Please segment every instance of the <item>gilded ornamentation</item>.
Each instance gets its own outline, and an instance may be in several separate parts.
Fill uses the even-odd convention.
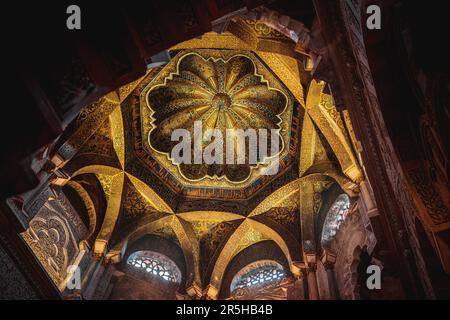
[[[241,238],[239,243],[238,244],[234,253],[234,255],[238,254],[239,252],[252,245],[261,241],[265,240],[265,238],[261,232],[255,229],[250,228]]]
[[[83,154],[95,154],[108,157],[114,158],[115,154],[110,134],[110,125],[107,119],[106,120],[81,148],[76,156]]]
[[[86,106],[80,113],[77,118],[77,124],[79,125],[84,121],[94,112],[101,106],[101,100],[97,100],[99,101],[96,101],[90,105]]]
[[[318,181],[314,181],[313,184],[313,188],[314,192],[319,193],[320,193],[327,190],[333,185],[333,181],[325,180],[320,180]]]
[[[323,192],[327,190],[332,186],[334,182],[333,181],[323,180],[313,181],[313,187],[314,195],[313,193],[314,203],[314,213],[318,214],[322,205],[322,192]]]
[[[220,222],[205,220],[201,220],[199,221],[195,221],[191,222],[198,239],[201,239],[208,235],[212,229],[216,226],[220,224]]]
[[[110,133],[112,140],[113,146],[119,160],[121,167],[124,168],[125,162],[125,156],[124,135],[124,131],[122,119],[121,108],[117,107],[110,115],[110,119],[111,127]]]
[[[102,174],[98,173],[97,176],[98,179],[104,191],[106,198],[109,199],[111,192],[111,188],[113,177],[114,176]]]
[[[125,85],[119,88],[118,91],[119,98],[121,102],[124,101],[143,79],[143,77],[141,77],[141,78]]]
[[[97,222],[97,213],[93,202],[91,197],[85,188],[79,183],[75,181],[71,180],[68,181],[66,186],[71,188],[78,193],[83,202],[83,203],[87,210],[89,218],[89,224],[88,229],[84,238],[89,242],[91,242],[95,229]],[[74,211],[74,216],[79,216],[75,213]],[[76,218],[71,220],[77,220]]]
[[[329,115],[333,120],[339,127],[341,130],[345,130],[345,129],[340,113],[339,113],[334,105],[333,98],[331,95],[321,93],[321,98],[320,105],[327,111]]]
[[[261,215],[267,217],[286,229],[292,236],[298,240],[301,234],[300,229],[300,215],[298,203],[294,206],[290,207],[275,207],[271,209],[267,212]],[[298,193],[296,198],[299,198]]]
[[[65,252],[69,236],[68,231],[63,222],[56,217],[51,217],[47,220],[37,218],[32,221],[29,232],[33,235],[34,241],[38,242],[45,255],[50,266],[57,272],[61,271],[67,264],[67,253]]]
[[[81,116],[80,125],[71,140],[75,147],[88,146],[90,137],[101,136],[108,139],[109,150],[114,152],[121,165],[116,167],[95,163],[86,164],[73,174],[95,173],[107,197],[107,210],[95,243],[94,252],[98,255],[106,254],[107,261],[118,262],[129,244],[146,234],[156,234],[170,239],[179,244],[185,255],[190,282],[200,283],[211,272],[211,281],[215,288],[220,288],[221,278],[229,263],[238,252],[262,240],[273,240],[286,256],[289,265],[302,258],[301,235],[305,252],[313,252],[316,248],[314,241],[314,213],[320,209],[320,193],[333,183],[324,181],[328,175],[342,185],[349,182],[337,170],[314,168],[317,162],[329,161],[324,141],[329,143],[346,169],[353,164],[351,152],[340,124],[330,96],[322,95],[323,83],[311,87],[306,106],[304,99],[301,62],[293,56],[261,49],[264,43],[286,40],[277,32],[262,24],[250,22],[252,35],[258,37],[254,48],[228,33],[222,35],[208,34],[178,46],[173,58],[166,66],[150,71],[142,78],[101,99]],[[279,129],[284,147],[280,154],[282,176],[288,171],[299,153],[298,142],[302,141],[300,162],[305,161],[300,179],[296,174],[284,180],[276,178],[276,189],[272,194],[266,189],[254,199],[256,207],[248,216],[231,200],[226,208],[223,199],[248,199],[275,178],[260,177],[250,165],[235,168],[203,166],[196,168],[177,167],[166,157],[170,147],[170,133],[177,128],[191,129],[194,120],[202,120],[204,128],[216,128],[223,132],[228,128],[256,128]],[[197,209],[180,203],[184,196],[208,199],[202,212],[178,212]],[[205,211],[217,205],[235,213]],[[169,199],[174,193],[181,198]],[[244,196],[239,192],[248,187]],[[301,153],[305,144],[307,153]],[[305,109],[308,113],[303,123]]]
[[[330,145],[340,164],[343,172],[347,176],[353,181],[359,183],[362,178],[362,173],[350,144],[347,133],[343,125],[339,113],[333,111],[331,96],[327,98],[323,93],[326,84],[322,81],[312,80],[309,88],[306,105],[307,111]],[[340,124],[340,125],[336,122],[337,120]],[[329,112],[331,112],[331,117]]]
[[[77,241],[79,241],[85,236],[86,232],[84,225],[80,230],[76,230],[78,222],[69,223],[68,219],[70,219],[74,213],[72,208],[64,205],[63,195],[60,195],[57,202],[53,197],[48,198],[45,204],[30,222],[29,227],[22,235],[23,238],[33,251],[45,269],[56,285],[62,283],[67,274],[67,267],[75,257],[79,251]],[[80,218],[76,217],[77,221]]]
[[[126,182],[123,199],[122,207],[124,210],[124,217],[126,221],[130,221],[145,215],[150,215],[156,220],[165,215],[166,214],[159,214],[157,209],[154,208],[136,189],[130,182]]]
[[[281,129],[280,140],[280,151],[282,158],[287,152],[285,145],[289,140],[289,131],[292,100],[277,82],[250,53],[213,51],[200,51],[180,54],[151,83],[144,92],[141,104],[147,105],[149,110],[141,105],[143,117],[151,117],[150,128],[144,127],[144,135],[148,134],[150,151],[154,156],[161,152],[168,159],[158,158],[165,166],[174,165],[169,153],[178,142],[171,141],[171,135],[174,129],[183,128],[189,130],[193,136],[194,121],[201,121],[204,129],[219,129],[225,139],[228,129]],[[180,164],[177,169],[185,181],[222,181],[223,186],[233,187],[233,183],[242,182],[257,178],[259,174],[251,172],[263,163],[250,164],[247,152],[245,164],[234,165]],[[233,147],[224,144],[224,148],[237,148],[237,137],[233,136]],[[211,142],[203,141],[202,147],[206,148]],[[268,133],[268,141],[272,140]]]
[[[237,224],[235,221],[227,221],[216,223],[206,223],[206,221],[198,221],[193,223],[195,229],[198,234],[199,238],[200,252],[200,264],[202,273],[206,272],[207,268],[211,262],[211,258],[215,255],[221,244],[228,240],[228,238],[233,232],[236,228]]]
[[[165,226],[152,232],[151,233],[171,240],[178,244],[180,243],[178,238],[174,231],[170,225],[165,225]]]
[[[110,193],[107,199],[107,207],[104,219],[100,230],[94,246],[94,251],[96,256],[103,255],[107,251],[108,243],[116,226],[120,212],[124,181],[125,178],[123,172],[113,176],[110,186]]]
[[[104,97],[102,97],[91,106],[87,107],[88,109],[82,117],[83,120],[76,123],[74,131],[71,135],[58,149],[58,154],[66,160],[71,159],[96,131],[102,125],[109,115],[119,104]]]
[[[275,207],[299,207],[299,185],[298,181],[294,181],[277,190],[265,199],[249,214],[249,217],[257,215],[266,212]]]
[[[271,38],[276,39],[282,41],[289,41],[287,42],[293,41],[278,31],[270,27],[266,24],[262,22],[255,20],[245,19],[241,21],[245,22],[244,23],[252,28],[258,37],[265,38]]]
[[[296,219],[296,215],[298,215],[298,208],[297,206],[295,207],[276,207],[269,210],[268,212],[264,213],[264,217],[265,216],[270,218],[281,225],[286,226],[290,226],[290,225],[294,226],[295,222],[298,222],[298,219]]]

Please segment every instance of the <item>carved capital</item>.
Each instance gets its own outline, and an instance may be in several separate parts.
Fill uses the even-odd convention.
[[[317,268],[317,255],[314,253],[310,253],[305,255],[305,259],[307,268],[307,272],[315,272]]]
[[[326,270],[327,269],[333,269],[336,262],[336,260],[337,256],[331,251],[327,249],[325,249],[322,254],[321,260]]]
[[[208,300],[216,300],[218,299],[219,291],[216,287],[210,284],[209,284],[204,291],[204,297]]]
[[[191,286],[186,289],[187,293],[191,298],[196,299],[200,299],[203,295],[203,291],[201,287],[195,282],[193,282]]]
[[[93,255],[94,259],[98,261],[99,260],[105,255],[107,249],[108,241],[97,239],[95,242],[94,246]]]
[[[54,165],[56,168],[61,167],[66,163],[66,159],[61,155],[57,153],[51,158],[50,162],[51,161]]]
[[[110,250],[106,255],[106,259],[109,263],[114,264],[119,263],[122,259],[123,258],[121,252],[114,250]]]
[[[53,174],[50,179],[52,185],[63,186],[69,181],[70,177],[70,176],[66,174],[63,170],[56,168],[53,172]]]
[[[292,263],[291,268],[291,272],[295,278],[295,279],[299,279],[304,277],[305,271],[306,266],[305,263],[296,261]]]

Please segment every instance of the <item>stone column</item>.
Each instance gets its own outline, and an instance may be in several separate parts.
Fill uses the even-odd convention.
[[[308,288],[309,296],[309,300],[319,300],[318,285],[317,286],[316,271],[316,265],[312,266],[308,266],[307,273]]]
[[[322,257],[322,262],[325,268],[327,274],[328,290],[329,288],[330,298],[332,300],[336,300],[340,299],[334,271],[334,267],[336,260],[336,255],[328,251],[324,251],[324,253]]]
[[[307,280],[308,286],[309,300],[320,300],[319,296],[317,280],[316,276],[317,260],[316,254],[307,254],[306,256],[307,268]]]
[[[304,300],[305,298],[305,267],[304,263],[300,262],[293,262],[291,268],[291,273],[293,274],[294,280],[294,284],[292,290],[294,291],[292,295],[293,296],[295,300]]]

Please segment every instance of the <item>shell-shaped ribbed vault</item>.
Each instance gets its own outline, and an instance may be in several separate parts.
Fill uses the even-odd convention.
[[[242,183],[255,181],[260,176],[257,168],[267,166],[269,158],[286,156],[286,147],[289,143],[293,99],[288,91],[265,67],[253,53],[247,51],[229,50],[198,50],[194,51],[181,51],[149,84],[141,94],[141,116],[147,118],[149,125],[142,127],[143,139],[148,140],[148,152],[159,161],[163,167],[177,167],[177,174],[182,183],[219,181],[225,187],[242,187]],[[191,140],[190,162],[178,163],[170,153],[179,142],[172,139],[173,130],[183,129],[189,132],[192,140],[199,138],[195,126],[201,130],[201,147],[203,152],[217,143],[217,133],[222,139],[218,150],[221,150],[220,160],[212,164],[205,161],[195,163],[195,142]],[[245,134],[254,131],[258,148],[265,147],[268,157],[262,157],[258,154],[253,158],[248,136],[240,140],[237,129]],[[244,161],[237,162],[238,147],[245,143]],[[214,138],[208,139],[204,136],[208,129],[215,130]],[[234,155],[231,164],[226,154],[230,149]],[[276,140],[277,148],[272,149],[272,141]]]

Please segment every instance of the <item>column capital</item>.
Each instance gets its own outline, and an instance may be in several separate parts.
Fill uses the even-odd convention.
[[[64,165],[67,161],[63,156],[58,153],[56,153],[51,157],[50,161],[56,168],[60,167],[64,166]]]
[[[332,250],[325,249],[322,254],[321,260],[326,270],[327,269],[333,269],[336,262],[336,258],[337,258],[336,254],[331,251]]]
[[[193,282],[187,289],[186,291],[189,296],[195,299],[199,299],[202,297],[203,293],[201,286],[200,286],[195,282]]]
[[[69,175],[65,173],[62,169],[56,168],[53,172],[49,179],[52,185],[60,186],[61,187],[63,186],[69,181],[70,177]]]
[[[96,239],[94,244],[93,251],[93,256],[95,260],[99,260],[103,258],[106,254],[107,252],[108,242],[107,240],[97,239]]]
[[[306,266],[304,262],[297,261],[293,261],[291,267],[291,272],[295,278],[296,279],[302,278],[304,275],[306,270]]]
[[[216,287],[211,284],[209,284],[204,291],[204,292],[203,296],[208,300],[217,300],[219,295],[219,291]]]
[[[317,267],[317,254],[314,252],[310,252],[312,253],[306,253],[305,256],[305,260],[308,274],[310,272],[315,272]]]

